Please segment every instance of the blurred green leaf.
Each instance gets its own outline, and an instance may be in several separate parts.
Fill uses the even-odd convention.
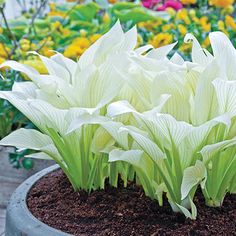
[[[88,3],[90,4],[83,5],[79,5],[74,8],[69,15],[69,18],[72,20],[76,20],[87,21],[92,22],[93,18],[95,17],[97,13],[100,8],[99,7],[96,3]]]

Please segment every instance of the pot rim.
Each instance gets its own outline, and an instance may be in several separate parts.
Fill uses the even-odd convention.
[[[49,226],[38,219],[32,214],[28,208],[27,203],[27,199],[28,193],[31,189],[34,184],[47,174],[59,168],[57,164],[44,169],[25,180],[14,192],[11,197],[9,203],[7,207],[6,216],[6,221],[5,236],[16,236],[21,235],[40,236],[45,235],[56,236],[67,236],[72,235]]]

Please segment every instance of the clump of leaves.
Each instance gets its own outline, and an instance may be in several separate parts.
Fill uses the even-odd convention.
[[[58,53],[50,58],[39,55],[49,74],[42,75],[31,67],[12,61],[4,62],[1,67],[7,66],[27,75],[32,81],[14,83],[12,91],[0,91],[0,97],[7,100],[23,113],[39,129],[19,129],[2,139],[0,144],[14,146],[21,149],[27,148],[37,151],[29,156],[36,158],[53,159],[58,163],[69,179],[75,190],[83,189],[88,191],[104,187],[105,178],[109,178],[110,184],[116,186],[119,173],[126,184],[129,179],[133,179],[135,173],[146,194],[153,199],[157,199],[161,206],[163,202],[162,195],[166,194],[173,211],[182,213],[192,219],[196,219],[197,211],[193,201],[196,190],[200,185],[207,204],[211,206],[220,206],[226,193],[235,193],[236,163],[236,129],[236,89],[235,64],[236,52],[229,40],[224,34],[217,32],[210,34],[213,55],[201,47],[197,40],[191,35],[186,35],[185,39],[186,43],[192,43],[192,61],[185,61],[177,52],[171,57],[167,56],[176,44],[154,49],[149,45],[136,49],[137,39],[136,27],[125,33],[118,22],[111,30],[92,45],[81,57],[77,63]]]

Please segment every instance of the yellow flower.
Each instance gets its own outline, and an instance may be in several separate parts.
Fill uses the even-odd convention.
[[[169,7],[164,10],[168,12],[170,16],[174,17],[176,14],[176,12],[173,8]]]
[[[219,31],[220,30],[225,30],[225,26],[223,21],[221,20],[219,20],[217,24],[218,24]]]
[[[82,29],[78,32],[80,32],[80,36],[82,37],[86,37],[87,33],[87,31],[83,29]]]
[[[199,22],[202,28],[205,32],[209,32],[211,29],[211,23],[208,23],[208,18],[205,16],[204,16],[200,18]]]
[[[72,44],[67,47],[64,52],[64,56],[69,57],[75,59],[81,56],[86,49],[90,46],[90,42],[87,38],[79,37],[74,40],[73,40]]]
[[[225,20],[225,22],[226,26],[232,28],[234,30],[236,30],[236,24],[234,20],[230,15],[226,15]]]
[[[178,27],[178,29],[181,35],[184,36],[187,34],[187,30],[185,26],[181,24],[179,24]]]
[[[9,51],[10,53],[10,49],[7,47],[2,44],[4,43],[0,43],[0,57],[5,58],[9,57],[8,56]]]
[[[198,1],[196,0],[180,0],[180,2],[184,5],[194,4]]]
[[[56,9],[56,4],[52,2],[48,4],[50,5],[49,6],[51,11],[55,11]]]
[[[224,8],[228,7],[234,3],[234,0],[209,0],[209,5],[212,5],[216,7],[220,7]]]
[[[30,60],[22,61],[23,64],[30,66],[37,70],[40,74],[48,74],[48,72],[43,62],[39,59],[32,59]],[[24,74],[22,74],[25,80],[29,80],[29,78]]]
[[[107,1],[111,4],[114,4],[118,1],[116,0],[109,0]]]
[[[179,50],[182,52],[186,53],[190,53],[191,51],[192,46],[191,43],[184,43],[180,46]]]
[[[226,29],[225,30],[225,25],[223,21],[221,20],[219,20],[217,24],[218,24],[218,29],[224,33],[228,36],[228,33]]]
[[[90,35],[90,39],[91,43],[93,43],[97,41],[102,35],[100,34],[95,34],[91,36]]]
[[[166,24],[162,26],[162,31],[167,31],[171,29],[172,29],[172,25],[170,24]]]
[[[139,28],[144,28],[150,31],[156,30],[155,29],[155,28],[163,24],[163,20],[160,18],[159,18],[154,21],[149,21],[151,20],[144,22],[139,22],[138,25]]]
[[[69,29],[65,28],[61,28],[60,31],[64,37],[66,37],[70,35],[71,33],[71,31]]]
[[[195,22],[196,24],[200,24],[200,21],[198,17],[194,17],[192,18],[193,22]]]
[[[210,42],[209,37],[206,37],[204,41],[203,40],[202,45],[204,48],[208,48],[210,46]]]
[[[102,20],[103,22],[107,24],[110,23],[110,17],[108,13],[107,12],[103,15]]]
[[[34,43],[32,43],[31,46],[31,50],[34,50],[32,51],[37,50],[37,45]]]
[[[226,13],[231,14],[234,12],[234,7],[231,5],[227,7],[226,6],[225,11]]]
[[[67,14],[62,12],[56,11],[50,11],[50,13],[49,11],[47,15],[50,16],[59,16],[64,18],[66,15]]]
[[[182,8],[184,9],[182,9],[179,11],[178,11],[176,16],[177,20],[181,20],[184,21],[185,24],[189,25],[191,22],[186,9]]]
[[[3,32],[3,28],[1,26],[0,28],[0,34],[4,33]]]
[[[6,59],[2,57],[0,57],[0,64],[2,64]]]
[[[167,33],[160,33],[156,35],[148,42],[152,45],[152,46],[156,48],[169,44],[173,41],[173,36],[171,34]]]
[[[143,43],[143,39],[141,35],[139,34],[138,33],[137,42],[137,46],[135,47],[138,47],[142,45]]]
[[[58,29],[62,26],[60,21],[56,21],[51,24],[51,25],[53,29]]]
[[[196,11],[194,9],[190,9],[189,11],[189,15],[192,17],[195,17],[196,15]]]
[[[21,39],[20,42],[21,45],[26,44],[30,44],[30,41],[27,39]]]
[[[82,48],[88,48],[90,45],[90,43],[88,39],[83,37],[79,37],[77,38],[72,42],[75,44],[76,44]]]
[[[52,51],[53,49],[49,47],[45,46],[44,47],[40,49],[39,53],[47,57],[50,57],[56,54],[54,53],[56,52]]]
[[[30,47],[30,44],[22,44],[21,47],[22,50],[25,51],[29,51]]]

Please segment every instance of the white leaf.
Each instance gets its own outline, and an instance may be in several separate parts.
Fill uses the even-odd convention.
[[[236,115],[236,81],[215,80],[214,80],[213,83],[216,93],[219,107],[218,108],[218,112],[221,114],[225,113],[229,113],[232,117]]]
[[[177,42],[167,45],[151,50],[147,55],[147,57],[152,58],[159,60],[165,58],[176,45],[179,42]]]
[[[205,179],[206,182],[207,175],[207,171],[205,166],[202,162],[197,160],[195,165],[189,167],[184,170],[183,178],[181,186],[181,198],[182,200],[186,198],[193,187],[194,187],[204,180]]]
[[[26,155],[25,156],[25,157],[30,158],[39,159],[48,160],[52,160],[52,157],[47,154],[42,152],[37,152],[39,153],[34,153]]]
[[[236,75],[235,71],[236,65],[236,52],[232,44],[228,38],[224,33],[220,32],[213,32],[209,34],[210,41],[214,56],[216,58],[218,65],[220,69],[220,73],[219,77],[230,80],[236,80]]]
[[[112,150],[109,155],[109,162],[122,161],[128,162],[128,163],[133,165],[139,168],[141,168],[143,167],[142,158],[143,152],[140,150],[134,150],[124,151],[117,149],[113,150]]]
[[[36,150],[41,150],[46,146],[53,144],[53,143],[50,137],[35,130],[31,129],[25,129],[21,128],[21,129],[15,131],[10,134],[4,138],[0,141],[0,145],[9,146],[14,146],[18,148],[26,148]]]
[[[98,116],[87,114],[82,114],[73,121],[72,122],[69,127],[67,133],[68,134],[76,130],[81,128],[84,125],[101,124],[102,124],[110,120],[109,118],[102,116]]]

